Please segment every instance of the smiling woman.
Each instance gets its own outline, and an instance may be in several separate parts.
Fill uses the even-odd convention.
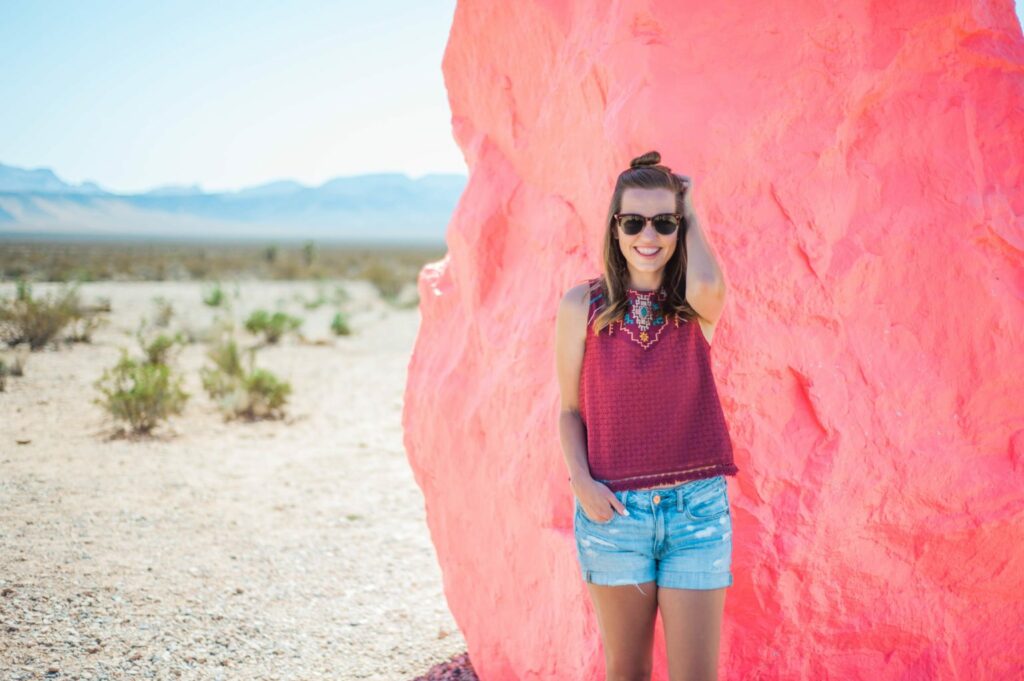
[[[573,287],[564,295],[557,318],[557,363],[562,402],[560,429],[576,505],[574,530],[581,573],[589,589],[600,623],[609,678],[650,674],[655,615],[661,607],[672,679],[694,673],[712,679],[717,668],[718,644],[726,587],[731,586],[732,523],[725,477],[737,475],[731,441],[711,369],[709,331],[721,314],[725,282],[702,234],[690,199],[691,182],[661,165],[657,151],[638,157],[618,178],[609,209],[604,244],[605,273]]]

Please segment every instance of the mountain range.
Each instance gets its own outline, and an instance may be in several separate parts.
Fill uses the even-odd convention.
[[[28,169],[0,164],[0,237],[36,236],[43,237],[98,237],[140,239],[295,240],[315,239],[335,242],[443,245],[447,224],[468,179],[461,174],[430,174],[414,179],[400,173],[375,173],[335,178],[313,188],[288,179],[228,192],[205,192],[197,185],[170,185],[135,194],[112,193],[89,181],[76,185],[64,182],[49,168]]]

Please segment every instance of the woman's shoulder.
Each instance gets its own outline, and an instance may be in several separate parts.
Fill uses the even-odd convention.
[[[570,308],[583,312],[587,311],[590,298],[590,285],[588,281],[581,281],[576,283],[563,294],[561,304],[561,308]]]
[[[562,302],[579,304],[585,309],[589,307],[589,304],[602,295],[602,289],[601,285],[603,277],[598,276],[579,280],[563,295]]]

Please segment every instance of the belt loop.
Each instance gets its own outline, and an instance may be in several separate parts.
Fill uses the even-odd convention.
[[[682,485],[681,485],[676,488],[676,509],[680,511],[683,507],[684,501],[684,489]]]

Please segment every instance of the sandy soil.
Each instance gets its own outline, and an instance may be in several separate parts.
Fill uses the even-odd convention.
[[[85,302],[108,296],[112,303],[111,324],[97,331],[92,342],[31,353],[24,377],[11,377],[0,397],[0,679],[193,679],[410,679],[465,650],[465,642],[446,606],[438,564],[425,521],[423,497],[413,478],[402,445],[400,419],[406,370],[419,320],[417,309],[397,310],[381,302],[366,282],[343,282],[350,294],[354,336],[333,337],[328,326],[336,307],[307,310],[291,299],[296,292],[313,299],[313,283],[242,282],[233,301],[237,319],[257,307],[275,308],[276,300],[304,319],[303,334],[328,340],[326,345],[305,344],[293,336],[259,351],[256,362],[292,382],[294,391],[285,421],[223,422],[201,387],[198,368],[207,363],[204,344],[189,345],[172,361],[186,376],[185,388],[192,396],[184,412],[149,439],[111,438],[115,425],[91,399],[99,394],[91,383],[117,361],[120,346],[137,349],[131,334],[141,316],[152,316],[154,295],[171,299],[177,313],[169,328],[206,326],[215,314],[202,303],[200,283],[103,282],[80,287]],[[0,295],[13,295],[13,284],[0,284]],[[53,287],[37,283],[34,294]]]

